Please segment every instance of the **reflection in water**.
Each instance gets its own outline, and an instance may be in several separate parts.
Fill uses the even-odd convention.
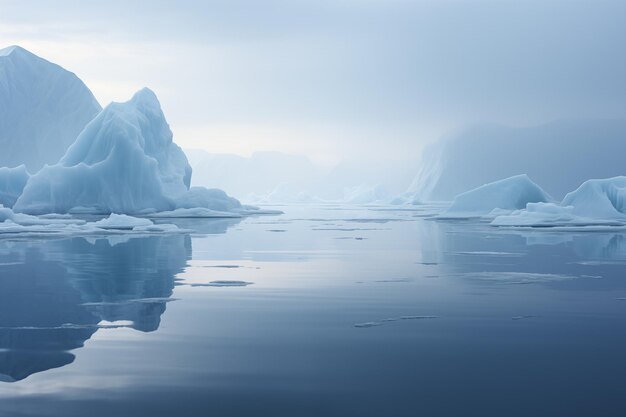
[[[168,298],[172,293],[175,275],[183,270],[191,254],[191,241],[188,235],[163,235],[116,240],[103,238],[92,240],[81,238],[41,241],[34,243],[20,242],[0,242],[0,381],[18,381],[32,374],[71,363],[75,357],[68,351],[81,347],[97,329],[101,321],[130,321],[129,326],[140,331],[149,332],[157,329]]]
[[[16,384],[0,384],[0,415],[15,416],[197,416],[215,415],[330,416],[398,416],[559,416],[622,415],[626,309],[626,240],[621,233],[558,233],[542,230],[504,230],[476,223],[426,221],[398,211],[396,219],[374,227],[366,213],[348,211],[299,213],[281,216],[280,227],[274,219],[247,219],[228,234],[205,236],[213,231],[226,230],[231,223],[181,220],[178,226],[199,231],[188,236],[0,242],[0,371],[8,381],[73,361],[70,351],[82,345],[104,320],[148,332],[157,328],[175,285],[177,302],[167,309],[167,325],[148,335],[122,329],[94,336],[74,364],[52,372],[42,372]],[[286,232],[268,233],[278,226]]]

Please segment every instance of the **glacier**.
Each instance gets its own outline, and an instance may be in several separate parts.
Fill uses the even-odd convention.
[[[24,164],[29,172],[36,172],[46,164],[53,164],[57,162],[87,124],[101,111],[101,107],[92,93],[76,75],[18,46],[11,46],[0,50],[0,149],[0,167],[16,167]]]

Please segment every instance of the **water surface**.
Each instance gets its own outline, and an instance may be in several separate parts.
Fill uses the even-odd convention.
[[[626,236],[621,233],[559,233],[497,229],[485,224],[428,220],[431,209],[395,210],[383,207],[293,207],[282,207],[286,215],[224,220],[179,220],[179,226],[196,231],[188,234],[37,239],[7,238],[0,240],[0,416],[430,416],[623,416],[626,367]]]

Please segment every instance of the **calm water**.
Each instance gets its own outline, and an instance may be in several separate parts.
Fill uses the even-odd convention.
[[[190,220],[177,223],[196,232],[189,234],[130,237],[0,240],[0,416],[404,416],[626,416],[626,234],[525,232],[498,230],[486,225],[426,220],[429,209],[414,211],[368,209],[284,207],[286,215],[235,220]]]

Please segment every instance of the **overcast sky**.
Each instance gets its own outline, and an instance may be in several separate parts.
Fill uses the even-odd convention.
[[[92,90],[101,103],[126,100],[144,85],[156,91],[179,145],[247,155],[256,150],[276,150],[308,154],[319,161],[336,161],[347,156],[401,158],[418,153],[422,145],[457,127],[475,123],[492,122],[516,125],[536,124],[561,118],[626,118],[626,1],[488,1],[314,0],[142,1],[44,1],[0,0],[0,47],[17,44],[76,73]]]

